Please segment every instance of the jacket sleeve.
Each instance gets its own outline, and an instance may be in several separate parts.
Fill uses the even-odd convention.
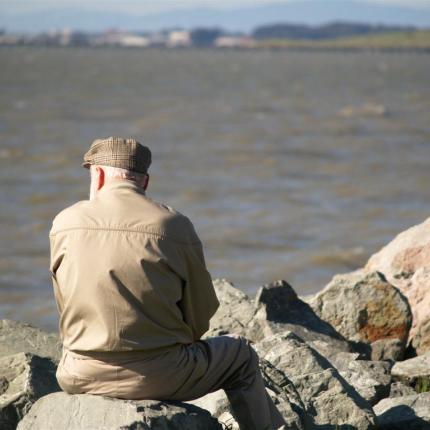
[[[214,289],[211,277],[206,267],[202,246],[201,242],[197,242],[184,247],[184,253],[185,275],[182,298],[179,304],[183,314],[184,320],[192,330],[194,340],[199,340],[204,333],[209,329],[209,323],[210,319],[215,313],[219,306],[219,302]]]

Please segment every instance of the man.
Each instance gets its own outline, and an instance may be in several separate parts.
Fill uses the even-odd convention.
[[[246,339],[236,336],[222,336],[201,340],[219,304],[204,259],[202,245],[189,219],[169,207],[152,201],[145,194],[149,179],[148,170],[151,163],[151,151],[135,140],[111,137],[94,141],[84,158],[83,166],[91,170],[90,199],[76,204],[62,211],[54,220],[50,234],[52,278],[55,296],[60,314],[60,330],[64,349],[57,373],[59,385],[68,393],[89,393],[128,399],[191,400],[219,389],[225,390],[241,429],[258,430],[277,428],[285,423],[266,392],[258,366],[258,357]]]

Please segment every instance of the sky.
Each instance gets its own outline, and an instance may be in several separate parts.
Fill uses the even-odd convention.
[[[179,28],[190,29],[200,27],[219,27],[226,30],[248,32],[257,26],[281,21],[300,24],[317,25],[335,21],[350,21],[377,24],[413,26],[421,28],[430,28],[430,0],[0,0],[0,30],[33,33],[64,28],[86,31],[102,31],[108,28],[136,31],[156,31],[168,28]]]
[[[170,10],[207,7],[223,9],[235,8],[245,6],[260,5],[278,3],[287,3],[293,1],[305,2],[307,0],[120,0],[122,1],[114,0],[0,0],[0,13],[2,11],[11,13],[29,11],[42,10],[53,8],[66,8],[70,7],[95,10],[98,9],[114,11],[126,11],[130,13],[149,14],[168,11]],[[403,6],[414,7],[419,8],[425,6],[430,6],[430,0],[367,0],[368,3]],[[346,5],[350,0],[345,0]]]

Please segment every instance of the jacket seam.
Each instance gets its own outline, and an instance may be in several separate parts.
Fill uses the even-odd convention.
[[[161,233],[149,231],[142,229],[136,229],[114,228],[92,227],[72,227],[59,230],[54,233],[49,234],[50,237],[54,237],[58,234],[63,232],[76,230],[95,231],[119,232],[123,232],[144,234],[157,236],[172,240],[181,244],[196,245],[201,243],[201,241],[190,242],[182,241],[167,235]]]

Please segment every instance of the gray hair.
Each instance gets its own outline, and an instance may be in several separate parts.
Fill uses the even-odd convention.
[[[105,177],[107,178],[114,179],[125,179],[140,182],[145,178],[146,174],[133,171],[121,168],[109,166],[99,166],[102,167],[105,173]]]

